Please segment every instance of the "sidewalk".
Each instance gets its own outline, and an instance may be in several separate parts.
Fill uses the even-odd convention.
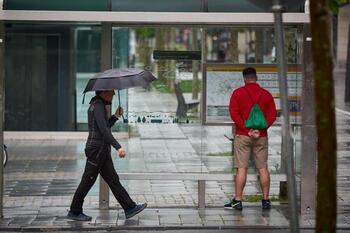
[[[233,182],[216,181],[206,183],[206,202],[208,207],[203,211],[197,210],[197,183],[188,181],[122,181],[136,202],[148,201],[149,207],[139,215],[129,220],[125,220],[123,212],[114,197],[110,195],[110,210],[98,210],[98,181],[89,193],[84,205],[86,213],[93,216],[92,222],[78,223],[65,218],[71,199],[80,179],[85,164],[84,147],[85,141],[81,139],[57,140],[52,139],[42,140],[9,140],[5,139],[10,157],[4,176],[5,181],[4,200],[4,217],[0,222],[0,231],[99,231],[128,230],[136,232],[143,230],[174,230],[178,232],[199,229],[206,229],[210,232],[221,229],[236,229],[240,231],[254,229],[250,232],[265,231],[288,232],[289,223],[288,205],[273,202],[273,208],[269,211],[263,212],[259,203],[244,203],[244,210],[240,212],[222,209],[223,204],[229,200],[233,192]],[[120,159],[113,155],[115,166],[118,172],[207,172],[230,173],[232,168],[232,157],[223,155],[231,150],[231,143],[224,138],[224,134],[230,135],[231,127],[205,127],[198,124],[137,124],[133,127],[134,133],[130,139],[120,139],[121,143],[129,153],[126,159]],[[350,231],[350,183],[348,170],[350,166],[350,115],[337,111],[338,155],[338,227],[340,231]],[[145,98],[142,93],[130,103],[130,108],[145,111],[171,111],[166,106],[174,107],[174,95],[158,96],[152,92],[152,98]],[[269,165],[272,173],[277,173],[280,165],[280,127],[274,127],[270,130]],[[343,74],[339,73],[336,83],[337,107],[343,110],[347,110],[340,98]],[[245,189],[245,195],[256,195],[260,193],[258,181],[249,181]],[[314,216],[303,216],[300,220],[301,227],[306,230],[314,228]],[[278,195],[278,180],[271,183],[271,195]],[[172,105],[163,104],[161,100],[164,100]]]
[[[78,222],[66,219],[65,216],[67,212],[66,207],[49,206],[38,209],[30,207],[26,207],[18,209],[14,208],[6,208],[4,212],[5,216],[0,225],[0,230],[17,231],[54,231],[61,230],[77,231],[82,230],[86,231],[97,230],[120,230],[124,229],[133,230],[155,230],[178,229],[249,229],[288,229],[289,223],[285,215],[287,211],[287,205],[279,205],[275,206],[269,211],[262,211],[260,205],[252,204],[245,204],[243,211],[225,210],[221,208],[208,208],[203,211],[199,211],[193,208],[149,208],[137,216],[126,221],[122,210],[113,209],[109,210],[99,210],[95,208],[88,208],[84,211],[93,217],[92,222]],[[301,227],[305,229],[310,229],[313,224],[309,221],[301,219]],[[339,222],[339,228],[348,227],[345,223]]]

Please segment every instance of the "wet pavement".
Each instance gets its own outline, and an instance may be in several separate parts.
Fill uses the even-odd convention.
[[[87,208],[86,212],[90,214],[93,218],[90,222],[78,222],[66,219],[65,216],[67,212],[66,208],[62,207],[48,206],[44,208],[34,210],[30,207],[18,209],[14,208],[5,211],[5,216],[0,225],[2,230],[6,229],[10,231],[31,231],[38,230],[42,231],[61,230],[68,230],[72,231],[84,230],[88,231],[95,230],[161,230],[181,229],[183,230],[194,229],[211,229],[215,230],[224,229],[237,229],[276,230],[280,229],[288,230],[289,225],[288,220],[284,214],[288,211],[286,205],[276,205],[269,211],[262,211],[259,205],[247,203],[242,211],[225,210],[221,208],[208,208],[203,211],[193,208],[149,208],[137,216],[126,221],[122,210],[115,209],[105,210],[99,210],[95,208]],[[348,222],[338,218],[338,229],[349,229]],[[301,218],[300,223],[302,229],[312,229],[313,225]]]
[[[232,157],[219,154],[230,152],[231,144],[222,135],[228,129],[224,127],[211,127],[198,129],[198,127],[189,125],[182,126],[174,125],[154,125],[157,131],[148,125],[141,125],[139,130],[140,136],[126,140],[119,140],[126,149],[129,155],[123,160],[113,155],[115,166],[118,172],[212,172],[230,173],[232,169]],[[6,142],[10,156],[9,162],[5,169],[5,196],[14,197],[27,196],[28,192],[33,196],[51,196],[72,195],[80,179],[85,163],[85,156],[83,152],[85,140],[11,140]],[[152,203],[151,195],[156,200],[160,200],[161,193],[165,190],[168,201],[173,200],[173,204],[193,205],[196,201],[190,197],[196,195],[197,183],[189,181],[125,181],[124,184],[130,192],[137,196],[142,195]],[[229,198],[233,191],[232,182],[228,181],[207,181],[208,205],[222,205],[222,199]],[[275,143],[276,145],[275,154],[270,154],[270,162],[271,171],[275,173],[276,165],[281,161],[278,152],[278,140],[273,143],[271,139],[271,147]],[[250,180],[246,189],[246,194],[254,195],[259,193],[259,186],[256,180]],[[271,194],[278,195],[278,180],[274,180],[271,190]],[[198,130],[210,136],[200,139],[195,136]],[[98,184],[91,191],[89,196],[98,196]],[[162,202],[152,204],[161,208]],[[152,131],[152,135],[147,135],[148,130]],[[177,135],[177,138],[171,134]]]
[[[93,216],[92,222],[78,223],[65,218],[73,194],[80,180],[85,163],[84,146],[84,139],[15,139],[5,139],[10,157],[4,176],[5,181],[4,200],[4,217],[0,222],[0,231],[43,231],[60,230],[65,231],[92,230],[100,232],[118,230],[128,230],[132,232],[164,230],[180,232],[196,232],[190,230],[205,229],[209,232],[236,232],[250,232],[248,228],[271,232],[288,232],[288,206],[274,201],[272,210],[263,212],[259,202],[244,203],[244,210],[240,212],[222,209],[222,205],[232,197],[233,185],[231,181],[211,181],[206,183],[206,203],[208,207],[203,211],[196,209],[198,182],[186,181],[122,181],[124,185],[136,202],[148,202],[149,208],[139,215],[129,220],[125,220],[124,214],[114,197],[110,195],[110,210],[98,210],[98,181],[85,200],[84,206],[87,213]],[[232,173],[232,156],[227,156],[231,149],[231,144],[223,135],[230,135],[231,128],[224,126],[202,126],[192,121],[188,124],[131,124],[131,137],[120,139],[121,144],[126,148],[128,155],[124,160],[113,155],[114,164],[118,172],[179,172]],[[337,110],[338,160],[338,222],[339,232],[350,230],[350,180],[348,170],[350,163],[350,114]],[[147,111],[171,111],[165,107],[174,108],[174,96],[153,96],[146,101],[145,92],[135,91],[130,106],[130,110]],[[272,174],[279,174],[281,160],[280,153],[280,128],[277,126],[270,129],[269,160],[269,167]],[[248,180],[245,190],[245,195],[257,195],[261,193],[257,179]],[[315,226],[314,216],[304,216],[299,219],[305,233]],[[279,180],[272,179],[271,194],[278,195]],[[296,160],[300,162],[300,145],[296,140]],[[348,110],[338,97],[336,106],[342,110]],[[340,86],[342,74],[338,74],[339,78],[336,82],[336,90],[341,91]],[[163,104],[161,100],[165,100],[169,105]],[[255,174],[252,167],[249,172]]]

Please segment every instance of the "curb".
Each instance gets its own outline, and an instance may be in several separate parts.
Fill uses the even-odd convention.
[[[201,225],[183,226],[177,226],[170,225],[166,226],[115,226],[77,227],[42,227],[38,226],[28,227],[0,227],[0,232],[39,232],[62,231],[106,231],[129,230],[133,230],[150,231],[154,230],[156,231],[161,230],[165,231],[176,230],[237,230],[288,230],[291,228],[288,226],[257,226],[259,225],[253,226],[205,226]],[[313,226],[302,226],[298,229],[303,230],[314,230],[317,229]],[[337,227],[336,230],[350,230],[350,226],[348,227]]]
[[[159,230],[194,230],[198,229],[205,230],[237,230],[241,229],[248,230],[286,230],[290,229],[289,226],[228,226],[213,226],[193,225],[189,226],[169,225],[167,226],[98,226],[76,227],[59,227],[61,226],[53,227],[42,226],[24,227],[0,227],[0,231],[13,232],[32,232],[69,231],[105,231],[128,230],[140,230],[144,231]],[[315,227],[300,227],[301,230],[310,230],[315,229]],[[336,228],[339,230],[346,229],[350,229],[350,225],[349,228]]]

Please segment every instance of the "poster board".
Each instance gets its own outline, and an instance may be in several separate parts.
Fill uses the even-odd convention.
[[[242,71],[247,66],[253,67],[257,70],[258,82],[259,85],[267,90],[273,95],[278,113],[278,117],[275,124],[279,124],[281,121],[279,116],[281,116],[280,97],[277,65],[263,64],[255,65],[238,65],[216,64],[204,64],[203,89],[203,99],[204,107],[203,116],[204,124],[232,124],[232,121],[229,115],[229,103],[232,92],[236,89],[244,85]],[[290,112],[290,123],[294,125],[301,125],[301,105],[302,83],[302,75],[301,68],[297,65],[289,65],[287,74],[288,96],[288,100]]]

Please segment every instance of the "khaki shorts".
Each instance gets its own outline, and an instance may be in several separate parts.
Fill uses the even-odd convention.
[[[255,139],[247,136],[241,135],[236,135],[234,141],[234,151],[235,167],[238,168],[248,168],[250,155],[254,155],[255,165],[257,169],[267,168],[268,148],[268,141],[267,137],[263,137]]]

